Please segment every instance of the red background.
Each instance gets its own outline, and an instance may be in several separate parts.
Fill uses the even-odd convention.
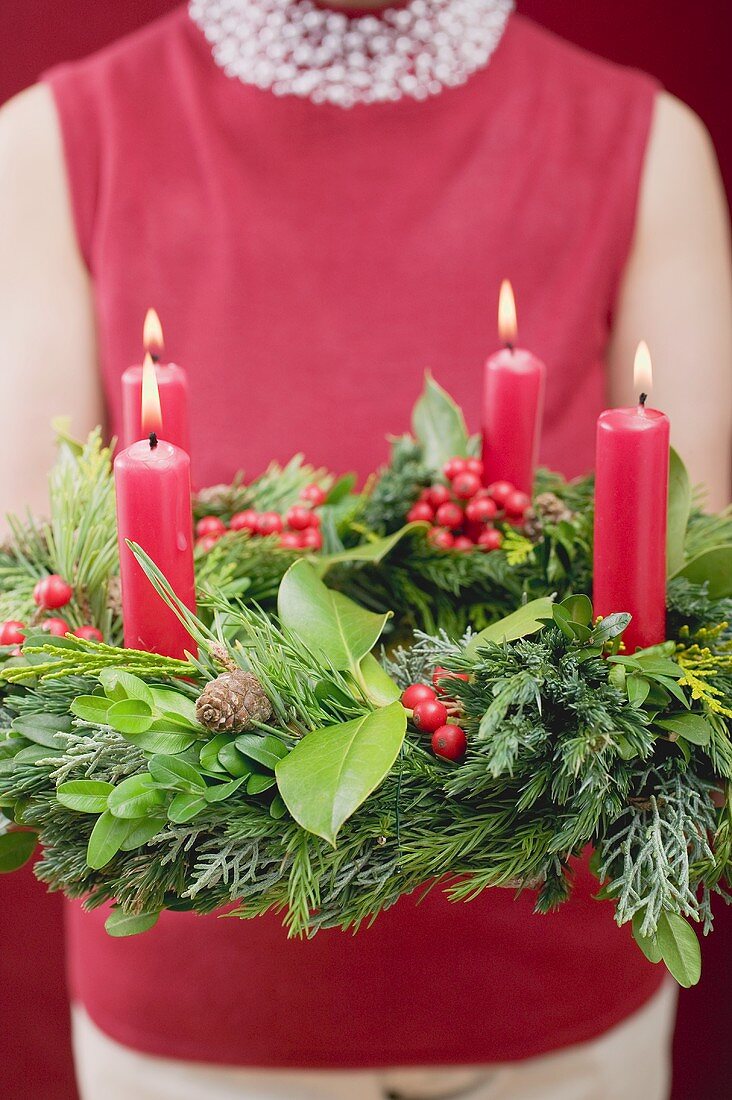
[[[732,7],[727,0],[701,0],[696,4],[673,0],[518,0],[518,9],[570,40],[619,62],[643,68],[658,77],[667,89],[691,105],[705,122],[715,142],[729,196],[732,192],[732,132],[729,124],[730,68],[721,46],[732,41]],[[75,1100],[61,952],[61,905],[59,897],[49,897],[28,870],[0,882],[0,984],[3,1006],[0,1094],[7,1100]],[[39,73],[56,61],[81,57],[175,6],[175,0],[129,0],[108,4],[93,0],[0,0],[0,43],[4,44],[0,72],[0,103],[35,80]],[[729,1004],[729,937],[732,933],[732,912],[719,913],[716,934],[704,943],[704,975],[698,988],[682,992],[675,1044],[675,1100],[692,1100],[728,1094],[732,1077],[732,1047],[728,1038],[732,1015]]]

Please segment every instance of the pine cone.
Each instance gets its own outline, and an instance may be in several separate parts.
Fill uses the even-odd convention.
[[[266,722],[272,714],[272,707],[258,679],[253,674],[240,669],[223,673],[206,685],[196,704],[196,713],[198,721],[207,728],[218,732],[223,731],[239,732],[252,727],[254,721]]]
[[[573,513],[567,507],[564,501],[551,492],[545,492],[537,496],[532,507],[527,510],[524,519],[524,533],[530,538],[535,541],[541,537],[545,523],[556,524],[562,521],[570,521],[573,517]]]

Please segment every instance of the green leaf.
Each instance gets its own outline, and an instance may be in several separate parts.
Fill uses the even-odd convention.
[[[644,915],[641,911],[635,914],[632,921],[632,933],[635,940],[643,953],[649,961],[655,964],[659,963],[662,958],[662,953],[655,936],[651,937],[644,935],[641,931]]]
[[[359,665],[359,678],[366,690],[369,700],[376,706],[385,706],[398,700],[401,695],[399,687],[383,668],[379,662],[372,653],[368,653],[361,661]]]
[[[129,830],[119,849],[125,851],[130,851],[142,846],[146,843],[166,826],[168,820],[164,817],[148,817],[129,821]]]
[[[246,777],[241,777],[226,782],[207,787],[205,791],[205,798],[207,802],[212,803],[219,802],[227,799],[239,789],[245,781]]]
[[[543,619],[552,618],[553,601],[548,597],[542,597],[527,603],[514,612],[476,634],[468,643],[465,650],[466,655],[474,657],[481,646],[490,643],[510,642],[534,633],[542,629],[544,625]]]
[[[683,565],[686,533],[692,500],[692,491],[689,477],[683,462],[677,452],[671,447],[670,456],[668,498],[667,541],[667,576],[673,576]]]
[[[14,830],[0,835],[0,873],[9,873],[18,869],[26,863],[32,856],[38,840],[37,832]]]
[[[11,729],[36,744],[55,749],[63,749],[65,742],[57,736],[59,733],[72,731],[72,720],[66,716],[57,716],[52,714],[38,713],[16,717],[12,723]]]
[[[276,780],[274,774],[252,774],[247,781],[246,789],[248,794],[253,795],[259,794],[275,786]]]
[[[123,734],[138,734],[143,733],[150,729],[153,721],[152,709],[149,703],[133,698],[129,698],[114,702],[107,713],[107,723],[114,729]]]
[[[593,629],[591,639],[594,644],[603,644],[621,634],[627,627],[631,620],[631,615],[623,612],[611,614],[602,619],[600,623]]]
[[[233,743],[233,739],[231,735],[225,734],[218,734],[201,747],[199,755],[200,764],[203,769],[208,772],[225,773],[227,769],[219,762],[218,755],[221,749],[225,746]]]
[[[560,606],[566,609],[570,620],[575,623],[585,626],[591,625],[593,616],[593,609],[592,604],[588,596],[584,594],[572,594],[562,600]]]
[[[108,809],[98,819],[89,838],[87,849],[87,865],[93,869],[100,869],[107,865],[114,856],[120,849],[130,829],[130,823],[114,816]]]
[[[172,689],[154,687],[150,689],[153,699],[153,708],[165,717],[172,717],[177,724],[199,728],[199,724],[196,717],[196,705],[194,700]]]
[[[440,473],[447,460],[452,457],[466,455],[468,450],[468,434],[462,411],[445,390],[426,372],[424,389],[413,410],[412,425],[414,433],[423,450],[423,460],[426,466],[436,473]]]
[[[296,635],[314,655],[322,654],[333,667],[339,670],[355,669],[360,661],[373,647],[381,634],[389,614],[380,615],[366,610],[341,593],[331,590],[321,581],[312,565],[307,560],[299,560],[290,567],[281,582],[278,598],[278,612],[282,625]]]
[[[151,815],[158,815],[160,808],[165,802],[164,792],[157,786],[152,776],[148,774],[142,774],[129,777],[116,786],[108,798],[108,809],[116,818],[129,819],[139,818]]]
[[[322,837],[334,846],[339,829],[386,777],[399,753],[406,730],[406,712],[400,703],[395,703],[355,720],[314,731],[304,736],[288,756],[278,763],[276,773],[279,792],[294,819],[306,830]]]
[[[570,616],[568,610],[561,605],[555,604],[552,609],[552,621],[570,641],[574,640],[575,635],[571,625]]]
[[[152,710],[154,700],[152,691],[148,685],[140,678],[119,668],[106,668],[99,673],[99,680],[108,698],[114,701],[129,699],[139,700],[148,704]]]
[[[279,794],[275,796],[270,805],[269,810],[270,815],[273,819],[278,820],[282,818],[287,812],[287,807]]]
[[[56,791],[57,801],[68,808],[83,813],[103,813],[107,808],[108,795],[115,789],[111,783],[93,780],[74,780],[60,784]]]
[[[13,758],[13,764],[17,763],[34,764],[38,761],[47,759],[59,751],[48,747],[36,744],[31,744],[18,751]]]
[[[131,914],[119,908],[114,908],[105,922],[105,929],[110,936],[117,937],[124,937],[139,934],[152,928],[157,922],[160,912],[156,911],[147,913]]]
[[[631,705],[636,708],[640,708],[647,698],[650,692],[650,684],[648,680],[643,677],[636,674],[632,674],[627,677],[626,686],[628,698]]]
[[[427,525],[423,522],[411,522],[390,535],[374,539],[338,552],[319,556],[315,566],[319,574],[323,575],[332,565],[344,563],[359,563],[378,564],[407,536],[412,534],[416,530],[426,530]]]
[[[150,730],[137,734],[125,734],[125,740],[146,753],[159,754],[176,755],[183,752],[193,745],[197,739],[194,733],[181,732],[168,726],[161,720],[160,728],[156,728],[159,723],[154,723]]]
[[[346,498],[353,490],[356,484],[357,476],[355,473],[348,473],[337,480],[328,492],[325,499],[325,504],[329,506],[337,504]]]
[[[250,733],[245,733],[236,737],[235,743],[237,748],[244,756],[272,771],[280,759],[287,755],[288,749],[279,738],[272,735],[262,735]]]
[[[696,984],[701,976],[701,953],[698,939],[693,929],[685,919],[675,913],[663,912],[659,918],[656,936],[656,940],[664,962],[672,975],[682,987],[687,988]]]
[[[232,741],[222,747],[219,751],[218,756],[219,761],[226,771],[233,776],[238,777],[246,777],[252,773],[252,766],[247,760],[238,750]]]
[[[698,713],[683,712],[667,718],[656,720],[656,725],[675,734],[696,745],[703,746],[709,743],[712,732],[712,728],[706,718]]]
[[[725,598],[732,595],[732,544],[712,548],[701,553],[693,558],[673,575],[685,578],[695,584],[708,584],[708,594],[713,599]]]
[[[155,781],[162,786],[194,793],[205,790],[206,785],[204,779],[192,765],[173,755],[156,754],[148,762],[148,770]]]
[[[70,705],[70,711],[78,718],[93,725],[108,725],[108,714],[113,703],[106,697],[91,695],[77,696]]]
[[[192,819],[208,805],[205,797],[189,793],[179,793],[173,799],[168,809],[168,817],[171,822],[182,824]]]

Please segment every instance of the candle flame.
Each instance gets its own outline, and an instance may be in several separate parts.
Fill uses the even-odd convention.
[[[638,346],[636,351],[634,363],[634,385],[636,393],[648,395],[652,389],[653,381],[652,363],[649,348],[645,341],[641,341]]]
[[[498,316],[498,329],[501,340],[507,344],[512,344],[515,340],[517,333],[517,321],[515,301],[512,285],[508,279],[504,279],[501,283],[499,295]]]
[[[160,399],[155,368],[151,354],[147,352],[144,359],[142,371],[141,416],[141,426],[143,435],[147,436],[153,433],[159,433],[162,426],[162,419]]]
[[[154,308],[149,308],[146,314],[143,327],[143,345],[146,352],[150,352],[154,355],[158,355],[163,352],[164,344],[162,327],[157,313]]]

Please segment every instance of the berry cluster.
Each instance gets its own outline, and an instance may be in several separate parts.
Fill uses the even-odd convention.
[[[274,511],[259,512],[249,509],[233,514],[228,525],[216,515],[203,516],[196,524],[196,546],[208,552],[227,531],[245,531],[254,537],[278,536],[280,547],[286,549],[316,551],[322,549],[322,536],[320,530],[320,518],[315,509],[325,502],[326,494],[318,484],[310,484],[301,491],[300,498],[303,503],[292,506],[284,516]]]
[[[51,574],[38,581],[33,592],[33,598],[40,611],[51,611],[60,609],[69,603],[73,595],[73,589],[63,578],[56,574]],[[63,618],[51,616],[32,624],[31,629],[35,627],[54,636],[62,637],[68,634],[87,640],[103,642],[102,633],[93,625],[83,625],[73,630]],[[14,654],[19,653],[28,629],[25,623],[17,620],[8,620],[0,624],[0,646],[14,646]]]
[[[469,680],[468,674],[452,672],[438,666],[432,675],[433,687],[423,683],[416,683],[409,686],[402,695],[401,700],[404,707],[412,712],[412,722],[419,731],[431,734],[431,746],[434,754],[444,759],[456,762],[461,760],[467,748],[466,732],[457,723],[456,717],[460,711],[458,705],[448,694],[448,688],[445,682],[454,679]]]
[[[437,483],[423,490],[406,517],[409,522],[424,521],[432,524],[428,537],[433,545],[444,550],[468,551],[477,548],[483,551],[491,551],[499,548],[503,540],[502,532],[493,525],[499,520],[520,527],[530,503],[530,497],[506,481],[497,481],[485,488],[482,484],[483,466],[479,459],[454,457],[444,465],[443,474],[448,484]]]

